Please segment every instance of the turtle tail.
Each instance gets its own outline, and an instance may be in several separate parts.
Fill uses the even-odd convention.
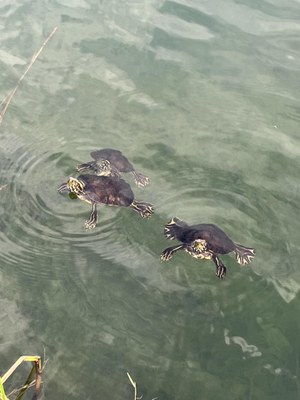
[[[131,205],[129,206],[131,207],[137,212],[138,212],[141,217],[144,218],[150,218],[154,211],[153,205],[149,203],[145,202],[137,201],[133,201]]]
[[[253,248],[248,247],[235,243],[235,249],[236,259],[239,264],[244,265],[249,263],[255,255],[255,249]]]
[[[135,171],[132,171],[132,173],[134,177],[136,185],[140,187],[143,187],[149,184],[150,180],[148,177],[142,174]]]
[[[166,237],[167,238],[172,240],[176,239],[180,240],[181,233],[184,228],[188,227],[188,224],[185,222],[176,217],[174,217],[166,224],[164,230],[164,234]]]

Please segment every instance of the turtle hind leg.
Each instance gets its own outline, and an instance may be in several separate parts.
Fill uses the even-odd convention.
[[[178,218],[174,217],[165,225],[164,232],[165,237],[171,240],[178,239],[180,240],[180,235],[184,227],[185,228],[189,226],[183,221]]]
[[[132,171],[132,173],[134,177],[136,185],[140,187],[143,187],[149,184],[150,180],[148,177],[142,174],[135,171]]]
[[[78,166],[76,168],[78,172],[81,172],[86,170],[90,170],[97,171],[97,165],[95,161],[91,161],[91,162],[84,163],[77,165]]]
[[[85,226],[84,224],[86,230],[95,228],[98,220],[98,215],[97,213],[96,204],[92,204],[92,210],[89,219],[85,222]]]
[[[212,259],[216,266],[216,276],[221,279],[225,278],[227,270],[226,266],[223,263],[217,255],[213,254]]]
[[[236,259],[239,264],[244,265],[250,263],[250,262],[255,255],[255,249],[253,248],[248,247],[235,243],[235,251]]]
[[[154,211],[153,205],[149,203],[145,202],[135,201],[134,200],[130,206],[131,207],[137,212],[138,212],[141,217],[146,218],[150,218]]]
[[[166,249],[162,252],[160,256],[161,260],[162,261],[166,261],[170,260],[173,256],[178,250],[182,250],[184,249],[184,245],[182,244],[179,245],[170,247]]]

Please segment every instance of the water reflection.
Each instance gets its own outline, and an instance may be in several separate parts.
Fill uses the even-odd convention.
[[[57,33],[18,91],[1,126],[0,149],[1,185],[7,185],[0,193],[0,223],[2,362],[10,365],[16,354],[45,352],[49,359],[44,378],[45,397],[76,399],[80,397],[125,399],[133,397],[126,370],[134,377],[144,398],[175,399],[222,398],[273,398],[298,398],[299,276],[298,270],[299,232],[297,221],[299,188],[297,79],[299,56],[297,39],[299,7],[297,2],[265,1],[255,4],[245,1],[192,0],[136,2],[105,1],[101,2],[59,0],[38,5],[31,2],[2,2],[0,8],[0,51],[2,99],[11,90],[40,41],[54,26],[59,25]],[[90,210],[86,204],[59,195],[55,189],[73,173],[76,165],[87,160],[91,149],[113,147],[124,151],[138,169],[151,177],[151,186],[140,190],[133,187],[136,196],[155,204],[155,215],[145,222],[128,209],[102,207],[99,211],[99,224],[93,232],[84,232],[83,222]],[[223,256],[230,273],[222,283],[213,274],[213,266],[182,254],[167,264],[160,264],[159,255],[168,243],[163,236],[163,225],[175,215],[192,223],[215,222],[236,240],[256,247],[257,257],[249,268],[240,268],[230,256]]]

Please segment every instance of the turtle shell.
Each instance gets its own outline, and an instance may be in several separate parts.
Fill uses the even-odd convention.
[[[107,148],[108,149],[103,149],[94,151],[90,153],[91,157],[95,160],[104,159],[109,161],[118,171],[123,172],[125,173],[134,171],[134,167],[133,166],[123,154],[118,150],[111,149]]]
[[[91,175],[87,174],[82,174],[77,179],[84,183],[84,188],[83,193],[80,198],[90,203],[101,203],[113,206],[120,206],[127,207],[131,205],[134,199],[134,195],[129,184],[122,179],[112,177]]]
[[[220,254],[226,254],[231,252],[235,250],[236,246],[234,242],[226,235],[226,233],[217,226],[213,224],[198,224],[183,228],[178,232],[177,237],[180,241],[187,244],[191,244],[196,240],[201,239],[207,241],[207,249],[215,253]]]

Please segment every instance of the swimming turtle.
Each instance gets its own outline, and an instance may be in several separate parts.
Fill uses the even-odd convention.
[[[112,206],[116,206],[131,207],[144,218],[149,218],[153,212],[153,206],[149,203],[137,201],[134,199],[134,195],[129,184],[120,178],[83,174],[76,178],[70,177],[67,182],[62,184],[58,189],[59,193],[66,191],[77,194],[78,198],[92,204],[92,210],[89,218],[85,223],[85,229],[91,229],[95,227],[97,222],[97,204],[104,204]]]
[[[185,222],[175,217],[171,221],[166,224],[164,231],[165,236],[171,240],[176,239],[183,243],[181,244],[167,248],[161,254],[161,261],[167,261],[179,250],[184,250],[189,253],[192,257],[200,259],[208,259],[213,261],[216,266],[216,276],[220,278],[224,278],[226,274],[226,268],[218,256],[218,254],[227,254],[231,252],[235,252],[237,262],[242,265],[248,264],[255,255],[255,250],[251,248],[235,243],[217,226],[213,224],[199,224],[190,226]]]
[[[84,163],[77,166],[77,170],[80,172],[90,169],[96,172],[97,175],[104,176],[110,176],[119,177],[121,173],[132,173],[134,177],[136,185],[141,187],[146,186],[149,182],[149,178],[142,174],[137,172],[127,158],[118,150],[107,148],[108,149],[97,150],[90,153],[91,157],[95,160],[88,162]]]

